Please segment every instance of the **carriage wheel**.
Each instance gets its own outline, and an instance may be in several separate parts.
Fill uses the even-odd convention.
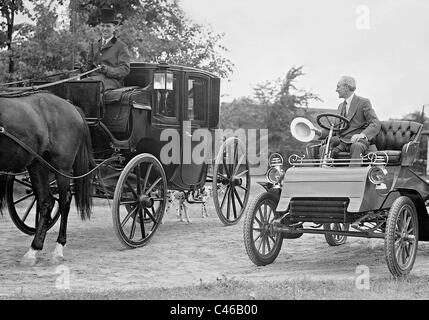
[[[246,151],[242,142],[236,137],[231,137],[224,142],[221,147],[216,158],[213,173],[213,199],[216,211],[221,221],[226,225],[235,225],[241,218],[247,205],[250,189],[250,177],[249,166]]]
[[[163,168],[160,162],[152,155],[145,153],[136,156],[127,164],[119,178],[115,189],[113,201],[112,215],[115,232],[122,244],[127,247],[134,248],[141,247],[147,244],[151,239],[162,220],[166,206],[167,186],[166,176]]]
[[[416,210],[414,204],[411,199],[405,196],[401,196],[395,200],[389,212],[385,236],[385,256],[388,267],[390,271],[395,278],[407,276],[413,267],[416,256],[418,244],[418,219]]]
[[[272,228],[273,221],[275,217],[275,210],[277,206],[278,199],[273,194],[265,192],[256,197],[252,204],[247,208],[244,220],[244,242],[247,254],[252,262],[258,266],[264,266],[272,263],[277,257],[281,249],[283,241],[283,235],[279,232],[274,232]]]
[[[325,234],[325,238],[327,242],[330,246],[339,246],[345,244],[347,240],[347,236],[346,235],[334,234]],[[343,223],[325,223],[323,226],[324,230],[343,231],[348,231],[349,229],[349,224]]]
[[[19,230],[29,235],[35,235],[36,230],[39,219],[39,215],[36,209],[37,207],[37,202],[28,173],[17,176],[9,176],[7,181],[6,192],[6,199],[9,213],[13,222]],[[56,184],[56,180],[52,177],[50,185],[51,185],[51,192],[55,200],[55,205],[51,213],[51,219],[48,224],[48,230],[54,226],[60,215],[58,203],[58,189]]]

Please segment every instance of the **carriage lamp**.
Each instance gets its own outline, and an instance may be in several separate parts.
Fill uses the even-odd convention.
[[[280,153],[273,153],[269,158],[269,166],[272,167],[282,167],[283,165],[284,160]]]
[[[173,73],[167,70],[160,70],[162,71],[158,71],[154,72],[154,78],[153,83],[155,91],[156,90],[163,90],[172,91],[173,89]]]

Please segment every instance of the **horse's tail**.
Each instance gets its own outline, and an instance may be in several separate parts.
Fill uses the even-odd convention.
[[[83,138],[73,165],[74,173],[77,176],[83,175],[89,172],[95,165],[95,163],[92,154],[92,147],[90,131],[86,122],[85,117],[79,108],[77,108],[84,120],[83,127]],[[91,215],[92,205],[92,183],[91,185],[92,175],[86,175],[85,177],[75,180],[75,200],[77,208],[80,213],[82,220],[89,219]]]
[[[0,175],[0,215],[3,215],[3,210],[5,206],[6,202],[5,200],[6,194],[7,176],[5,175]]]

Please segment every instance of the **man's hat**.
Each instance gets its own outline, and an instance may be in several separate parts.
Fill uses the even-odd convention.
[[[100,21],[102,23],[109,23],[118,24],[119,20],[115,19],[115,12],[113,9],[109,8],[101,8],[101,12]]]

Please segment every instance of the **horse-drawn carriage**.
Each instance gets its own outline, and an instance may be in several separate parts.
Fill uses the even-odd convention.
[[[283,157],[279,154],[273,154],[270,158],[270,167],[267,173],[268,182],[262,184],[266,191],[257,196],[246,211],[244,226],[244,240],[247,253],[251,261],[257,265],[266,265],[272,263],[279,254],[284,239],[298,239],[305,233],[323,234],[329,245],[336,246],[344,244],[348,236],[384,239],[385,257],[389,269],[394,277],[403,277],[411,271],[416,257],[418,241],[429,241],[429,217],[425,203],[429,198],[429,184],[413,171],[412,167],[419,149],[419,144],[422,132],[422,124],[411,121],[381,121],[381,130],[372,142],[379,150],[363,155],[358,159],[350,159],[350,154],[340,153],[336,159],[331,159],[329,147],[318,157],[320,147],[329,145],[329,141],[308,144],[306,156],[292,155],[289,159],[290,169],[283,171]],[[331,131],[328,139],[337,131],[347,129],[348,122],[346,118],[333,114],[322,114],[317,117],[317,121],[320,126]],[[292,134],[302,142],[310,142],[314,137],[314,127],[307,119],[295,121],[291,127]],[[352,160],[355,166],[349,166]]]
[[[162,220],[166,206],[167,190],[179,190],[184,192],[187,200],[194,203],[193,194],[211,182],[215,208],[220,219],[226,225],[233,225],[240,220],[248,199],[250,184],[249,167],[243,144],[236,136],[221,140],[220,149],[213,138],[219,124],[220,102],[220,79],[211,73],[187,67],[164,64],[132,63],[130,74],[126,77],[122,88],[104,91],[102,82],[85,80],[68,81],[54,86],[40,86],[71,102],[82,110],[90,132],[95,170],[92,180],[92,196],[112,200],[112,214],[115,232],[122,243],[128,247],[141,247],[151,239]],[[10,216],[20,230],[30,235],[35,234],[40,217],[37,193],[28,173],[15,171],[7,179],[5,194]],[[59,218],[61,204],[58,205],[58,184],[54,175],[50,173],[50,193],[56,202],[48,222],[48,228],[52,227]],[[49,157],[42,154],[36,158],[50,166]],[[202,149],[208,151],[201,162]],[[2,97],[11,97],[10,89]],[[39,150],[26,150],[37,154]],[[20,93],[14,94],[19,101]]]

